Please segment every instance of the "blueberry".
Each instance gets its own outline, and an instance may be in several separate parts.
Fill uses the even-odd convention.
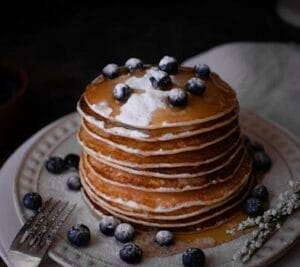
[[[185,90],[178,88],[174,88],[169,92],[168,97],[168,99],[169,103],[173,106],[185,106],[187,103],[187,94]]]
[[[249,137],[247,135],[243,134],[242,137],[242,139],[246,148],[251,152],[251,141]]]
[[[205,82],[199,78],[192,78],[188,80],[186,87],[188,92],[194,95],[202,95],[204,93],[206,86],[205,87]]]
[[[102,73],[106,78],[111,79],[116,78],[118,75],[119,70],[119,66],[116,64],[110,64],[106,65],[102,70]]]
[[[262,215],[264,211],[263,208],[263,204],[261,200],[257,198],[253,197],[251,197],[247,199],[244,204],[244,212],[249,216],[254,217]]]
[[[120,222],[118,219],[112,216],[103,216],[99,224],[99,228],[102,233],[106,235],[110,236],[114,235],[115,229]]]
[[[133,243],[126,243],[121,249],[119,253],[121,259],[127,263],[131,263],[131,264],[140,262],[142,260],[143,252],[140,247]]]
[[[113,95],[116,100],[121,101],[126,101],[129,97],[131,93],[130,87],[128,85],[120,83],[119,83],[114,87],[113,91]]]
[[[126,223],[120,223],[115,229],[114,235],[116,239],[117,240],[123,243],[126,243],[132,241],[134,236],[135,231],[133,227],[130,224]]]
[[[88,227],[82,224],[76,224],[70,228],[67,234],[68,240],[69,240],[71,244],[78,246],[85,246],[89,243],[91,238],[90,231]]]
[[[48,158],[45,164],[46,169],[50,172],[54,174],[58,174],[63,172],[65,169],[65,162],[62,158],[58,157],[52,157]]]
[[[185,267],[203,267],[205,264],[205,255],[203,251],[201,249],[197,248],[189,248],[183,253],[182,258],[182,262]]]
[[[167,230],[161,230],[157,232],[155,237],[155,241],[158,245],[163,246],[168,246],[172,244],[173,242],[174,236],[173,238],[173,233]]]
[[[211,71],[210,70],[209,66],[205,64],[196,64],[194,67],[195,74],[199,77],[204,78],[208,78]]]
[[[259,152],[254,152],[253,157],[253,162],[255,170],[263,172],[267,172],[271,167],[272,165],[272,161],[270,157],[263,151],[257,151]]]
[[[263,145],[257,142],[251,142],[251,147],[252,151],[256,152],[261,151],[259,152],[264,152],[265,150]]]
[[[177,72],[178,70],[178,64],[177,60],[173,57],[167,56],[165,56],[160,60],[159,65],[159,69],[169,74],[173,74]]]
[[[251,153],[257,152],[260,151],[264,152],[265,150],[263,145],[257,142],[252,142],[248,136],[244,135],[243,136],[244,143],[246,147],[249,151]]]
[[[262,185],[257,185],[252,189],[251,194],[252,196],[261,200],[262,201],[266,201],[268,198],[268,191],[266,187]]]
[[[67,168],[72,169],[77,169],[78,171],[79,165],[80,158],[79,155],[75,154],[68,154],[64,159],[65,164]]]
[[[80,190],[81,186],[81,184],[80,177],[77,175],[71,175],[67,180],[67,185],[70,190],[72,190],[76,191]]]
[[[152,85],[155,89],[165,90],[168,89],[171,84],[171,80],[170,76],[166,72],[159,70],[152,70],[151,73],[151,75],[149,79]]]
[[[23,198],[23,205],[27,208],[33,210],[38,210],[38,208],[42,206],[42,200],[41,196],[37,193],[33,192],[28,192],[30,193],[26,193]]]
[[[125,63],[125,67],[131,72],[138,70],[144,69],[143,68],[143,63],[140,59],[136,58],[132,58],[128,59]]]

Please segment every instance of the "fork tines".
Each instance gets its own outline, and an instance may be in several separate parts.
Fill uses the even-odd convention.
[[[13,266],[25,266],[24,262],[27,256],[32,264],[29,266],[37,266],[47,251],[53,241],[55,236],[67,218],[75,208],[77,204],[70,205],[70,203],[59,200],[54,200],[51,198],[44,203],[44,204],[33,216],[28,219],[16,236],[10,247],[9,253],[9,257]],[[23,263],[17,264],[20,259],[20,255],[21,256]]]

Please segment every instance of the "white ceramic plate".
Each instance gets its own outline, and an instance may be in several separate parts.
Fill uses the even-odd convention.
[[[25,193],[31,191],[39,192],[44,199],[52,197],[78,203],[77,208],[67,222],[49,253],[50,257],[55,261],[65,266],[127,266],[119,258],[118,254],[120,246],[113,238],[109,238],[100,234],[98,228],[98,219],[91,211],[82,199],[81,192],[70,192],[66,186],[66,180],[70,173],[69,171],[60,175],[53,175],[47,172],[44,167],[45,159],[50,155],[59,155],[64,156],[69,153],[80,153],[80,148],[76,140],[76,132],[80,122],[78,115],[72,114],[61,121],[44,134],[31,146],[20,165],[14,188],[14,203],[18,216],[22,223],[30,216],[30,212],[22,207],[22,198]],[[273,162],[272,170],[265,176],[263,183],[269,188],[271,206],[275,205],[278,194],[287,189],[288,180],[297,178],[297,173],[300,173],[300,148],[296,140],[283,130],[267,122],[256,115],[247,111],[241,110],[241,123],[243,132],[264,145]],[[233,254],[243,243],[246,238],[245,235],[230,242],[205,250],[207,258],[207,266],[264,266],[272,262],[285,252],[295,241],[300,234],[300,210],[285,221],[282,227],[259,251],[248,264],[243,265],[239,262],[233,262],[231,258]],[[69,244],[66,237],[67,230],[75,223],[83,223],[89,226],[92,236],[91,244],[86,248],[77,249]],[[181,253],[166,257],[145,257],[140,265],[145,266],[182,266],[181,259]]]

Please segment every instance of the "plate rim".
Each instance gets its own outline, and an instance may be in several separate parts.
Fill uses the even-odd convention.
[[[51,126],[47,131],[37,138],[27,150],[24,154],[22,160],[17,167],[18,169],[14,178],[13,187],[13,201],[17,216],[22,225],[25,221],[25,217],[22,212],[20,200],[17,193],[18,177],[19,177],[27,155],[29,155],[39,142],[52,130],[56,128],[60,124],[65,121],[69,121],[69,120],[78,116],[78,112],[72,112],[47,125],[40,130],[41,131],[45,128]],[[243,108],[243,113],[248,114],[256,117],[260,120],[264,122],[264,124],[269,124],[273,127],[277,129],[284,134],[296,144],[299,150],[300,148],[300,139],[293,133],[289,131],[276,122],[273,121],[255,113],[255,112]],[[294,236],[291,243],[286,244],[276,251],[272,252],[272,259],[266,257],[264,264],[269,265],[277,260],[283,255],[296,243],[300,236],[300,229]],[[56,262],[62,265],[66,266],[66,261],[63,259],[61,259],[50,250],[48,253],[50,258]],[[255,265],[251,265],[251,260],[249,266],[257,266]],[[112,264],[108,266],[113,266]],[[223,266],[222,264],[218,266]],[[295,215],[291,216],[294,217]]]

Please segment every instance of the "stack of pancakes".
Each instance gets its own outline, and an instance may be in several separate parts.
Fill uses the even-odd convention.
[[[86,201],[100,213],[111,214],[125,221],[144,226],[179,229],[188,227],[196,227],[217,222],[223,219],[240,205],[252,185],[251,170],[251,158],[244,147],[239,126],[238,105],[235,92],[215,73],[211,73],[205,80],[206,90],[202,96],[188,94],[187,104],[183,107],[174,107],[167,103],[167,91],[158,90],[152,87],[149,77],[156,67],[146,65],[143,70],[129,72],[121,66],[115,79],[106,79],[101,75],[88,85],[78,104],[78,110],[82,117],[82,122],[78,135],[78,139],[83,148],[80,165],[81,180]],[[195,75],[193,69],[181,67],[175,75],[171,75],[172,87],[185,88],[187,81]],[[114,99],[113,90],[118,83],[128,84],[132,91],[127,101],[118,101]]]

